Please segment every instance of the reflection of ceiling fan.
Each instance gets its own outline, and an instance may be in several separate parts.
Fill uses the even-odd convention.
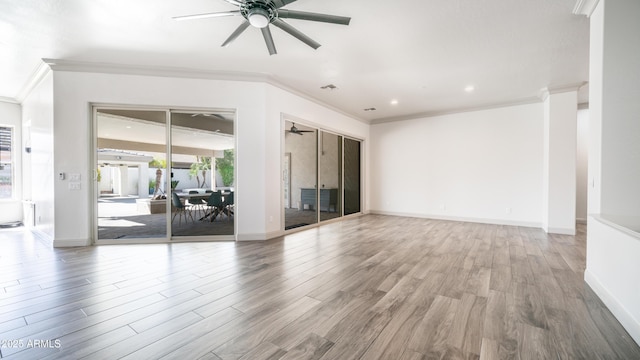
[[[314,130],[302,130],[298,129],[295,125],[295,123],[292,123],[292,127],[290,128],[291,129],[286,131],[293,134],[303,135],[303,133],[310,132],[314,132]]]
[[[236,16],[241,15],[245,20],[226,40],[222,45],[223,47],[228,45],[234,40],[251,25],[261,30],[270,55],[273,55],[277,53],[273,39],[270,31],[269,24],[273,24],[316,50],[321,45],[281,19],[297,19],[337,24],[348,25],[350,21],[349,17],[339,16],[283,9],[281,8],[297,0],[223,0],[231,4],[238,6],[239,10],[172,17],[176,20],[184,20],[214,17]]]
[[[207,113],[195,113],[190,116],[192,117],[197,117],[201,116],[203,117],[214,118],[220,120],[225,120],[225,118],[217,114]]]

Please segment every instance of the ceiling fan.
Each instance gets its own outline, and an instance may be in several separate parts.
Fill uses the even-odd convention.
[[[295,123],[292,123],[292,127],[290,128],[291,129],[286,131],[293,134],[302,135],[303,135],[303,133],[311,132],[311,133],[316,131],[312,130],[302,130],[298,129],[295,125]]]
[[[188,20],[214,17],[241,16],[246,20],[222,43],[223,48],[228,45],[233,41],[250,26],[261,29],[262,33],[270,55],[278,54],[271,34],[269,25],[273,24],[316,50],[321,45],[281,19],[295,19],[321,22],[345,25],[349,25],[351,19],[348,17],[284,9],[281,8],[297,0],[224,0],[226,2],[239,7],[239,10],[172,17],[176,20]]]

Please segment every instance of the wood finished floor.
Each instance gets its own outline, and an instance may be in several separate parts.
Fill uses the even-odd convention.
[[[2,359],[41,359],[372,359],[640,359],[640,349],[583,281],[585,262],[585,228],[576,236],[547,235],[538,229],[370,215],[331,224],[267,242],[239,243],[188,243],[165,245],[121,245],[53,250],[22,230],[0,230],[0,335]]]

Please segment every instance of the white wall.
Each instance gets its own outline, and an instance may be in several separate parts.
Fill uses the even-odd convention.
[[[638,117],[640,113],[640,90],[637,85],[640,80],[640,44],[634,36],[640,32],[640,2],[630,0],[624,1],[610,1],[600,0],[590,19],[590,91],[589,130],[591,134],[589,152],[589,211],[587,241],[587,258],[585,279],[638,344],[640,344],[640,225],[640,132]]]
[[[235,133],[237,141],[236,154],[237,163],[235,188],[236,192],[237,240],[260,240],[279,235],[283,230],[281,223],[282,200],[281,161],[283,152],[281,141],[284,131],[281,122],[281,114],[287,113],[326,125],[328,129],[334,129],[366,139],[368,132],[367,125],[306,99],[265,83],[156,76],[145,76],[82,72],[56,70],[54,66],[54,140],[55,168],[53,174],[61,172],[82,174],[81,191],[68,190],[68,180],[55,180],[55,246],[85,245],[90,244],[93,195],[90,182],[93,166],[91,156],[91,103],[105,104],[136,105],[178,108],[221,108],[236,109],[237,116]]]
[[[264,159],[264,90],[266,84],[184,78],[54,71],[55,111],[55,172],[78,173],[84,174],[81,191],[69,191],[67,181],[56,180],[55,192],[56,200],[56,246],[87,245],[91,236],[90,219],[92,199],[91,184],[85,180],[90,178],[92,168],[90,155],[91,123],[90,103],[169,107],[222,108],[237,109],[236,133],[237,137],[237,216],[238,234],[265,234],[264,195],[268,190],[265,186]],[[249,199],[247,206],[243,206],[243,199]],[[79,218],[87,221],[78,223]]]
[[[44,234],[50,240],[54,240],[54,201],[55,197],[53,185],[54,185],[53,120],[54,111],[53,74],[49,73],[44,78],[25,99],[22,103],[24,124],[31,124],[30,133],[32,150],[31,154],[27,154],[23,157],[24,175],[23,183],[24,189],[23,195],[25,199],[32,200],[35,204],[36,213],[35,220],[37,230]],[[73,131],[69,136],[76,136]]]
[[[379,213],[509,224],[540,226],[542,213],[543,109],[543,104],[530,104],[374,125],[371,130],[372,147],[371,152],[371,211]]]
[[[640,1],[634,0],[605,2],[604,55],[603,67],[602,148],[602,165],[601,213],[617,216],[637,216],[640,226],[640,100],[640,42],[635,35],[640,34]]]
[[[13,128],[13,149],[12,153],[14,165],[12,170],[14,171],[12,188],[13,194],[13,199],[4,199],[0,200],[0,224],[12,222],[21,221],[23,216],[22,197],[22,155],[23,149],[21,139],[22,130],[21,113],[21,107],[17,104],[4,102],[0,101],[0,125],[7,125]]]
[[[587,268],[585,272],[585,280],[629,333],[636,342],[640,345],[640,287],[638,279],[640,275],[640,232],[633,232],[597,216],[589,218],[587,252]]]

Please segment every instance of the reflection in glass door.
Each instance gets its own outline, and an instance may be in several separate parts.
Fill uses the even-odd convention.
[[[299,124],[295,124],[289,121],[285,121],[285,152],[289,154],[289,165],[288,180],[290,185],[289,190],[289,195],[291,204],[291,208],[285,208],[285,229],[291,229],[317,223],[318,222],[317,189],[318,147],[317,134],[316,130]]]
[[[172,211],[171,227],[173,236],[233,235],[235,223],[234,134],[234,113],[201,113],[174,111],[171,114],[171,189]]]
[[[324,131],[320,131],[319,172],[320,182],[319,195],[319,208],[320,221],[333,219],[342,216],[342,201],[341,197],[342,191],[342,137],[335,134]]]
[[[344,140],[344,215],[348,215],[361,212],[361,176],[361,152],[360,141],[346,138]]]
[[[96,140],[97,222],[97,240],[167,238],[166,205],[166,178],[167,174],[165,157],[166,149],[166,111],[151,111],[112,109],[97,109],[96,114]]]
[[[285,128],[283,163],[283,185],[284,229],[288,230],[338,218],[347,215],[361,213],[361,142],[335,133],[316,129],[286,120],[284,124]]]

